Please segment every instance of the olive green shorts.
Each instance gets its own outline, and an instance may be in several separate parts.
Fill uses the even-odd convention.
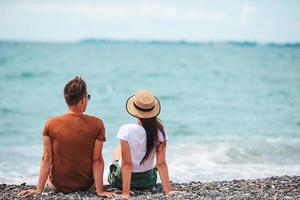
[[[130,188],[139,190],[151,188],[155,186],[157,181],[157,169],[156,167],[152,169],[144,172],[134,173],[132,173],[131,178],[131,183]],[[114,162],[114,163],[110,165],[110,169],[108,177],[108,180],[109,184],[120,189],[122,189],[122,179],[121,168],[117,161]]]

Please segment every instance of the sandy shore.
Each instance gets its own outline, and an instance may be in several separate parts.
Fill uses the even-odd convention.
[[[271,177],[262,179],[244,180],[220,181],[209,182],[205,183],[203,182],[177,183],[172,183],[174,189],[183,192],[181,193],[173,194],[168,198],[163,194],[162,187],[159,183],[153,190],[143,191],[133,191],[132,198],[130,199],[142,199],[140,200],[149,199],[153,200],[155,199],[300,199],[300,176],[282,176],[278,177]],[[21,189],[33,188],[35,186],[23,184],[19,185],[12,185],[0,184],[0,199],[78,199],[83,199],[87,200],[98,199],[103,199],[96,195],[94,190],[91,190],[83,192],[77,192],[68,194],[58,193],[47,190],[42,194],[27,198],[21,198],[16,195]],[[107,190],[114,191],[118,194],[122,193],[119,190],[106,186]],[[120,199],[119,195],[114,199]]]

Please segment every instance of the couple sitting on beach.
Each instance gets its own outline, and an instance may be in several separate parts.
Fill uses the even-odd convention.
[[[105,129],[102,120],[98,118],[84,114],[90,96],[87,92],[87,88],[85,83],[79,76],[67,83],[64,89],[64,98],[69,108],[68,112],[62,115],[51,118],[46,123],[43,132],[43,155],[41,163],[37,188],[26,190],[20,192],[18,196],[27,196],[42,193],[45,186],[56,191],[65,193],[82,190],[87,190],[93,186],[97,194],[104,197],[112,197],[116,195],[110,192],[106,192],[103,187],[103,181],[104,161],[102,155],[103,142],[105,142]],[[119,130],[117,138],[121,140],[113,155],[113,162],[110,166],[108,181],[112,186],[122,189],[122,197],[128,198],[130,195],[130,189],[146,189],[155,186],[157,179],[157,169],[166,195],[171,194],[171,189],[169,179],[167,163],[165,157],[167,141],[167,137],[162,124],[157,117],[160,112],[160,105],[159,100],[148,91],[143,90],[138,92],[127,100],[126,107],[128,113],[137,118],[136,123],[123,125]]]

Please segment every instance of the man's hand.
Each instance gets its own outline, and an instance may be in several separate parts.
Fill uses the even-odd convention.
[[[174,195],[179,194],[183,194],[187,192],[184,191],[171,191],[165,195],[168,197],[171,195],[176,194]]]
[[[18,196],[23,197],[32,196],[36,194],[40,194],[41,192],[36,189],[26,189],[28,190],[24,190],[18,193]]]
[[[116,194],[112,192],[109,192],[103,191],[101,192],[96,192],[97,194],[98,195],[102,197],[107,197],[112,198],[116,196]]]

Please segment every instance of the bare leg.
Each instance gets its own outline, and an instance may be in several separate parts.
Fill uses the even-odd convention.
[[[115,149],[113,157],[113,161],[120,160],[121,158],[121,146],[122,145],[118,144]]]

